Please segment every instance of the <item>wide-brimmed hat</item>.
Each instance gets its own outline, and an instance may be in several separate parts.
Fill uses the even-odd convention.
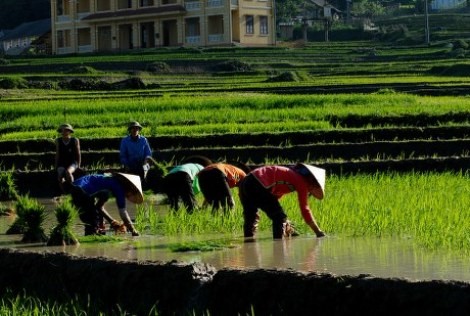
[[[135,121],[131,122],[130,122],[128,126],[128,131],[130,131],[130,129],[134,127],[138,127],[140,131],[141,130],[142,130],[143,127],[141,126],[139,122]]]
[[[126,196],[129,201],[136,204],[140,204],[143,202],[144,198],[142,190],[141,181],[140,177],[136,175],[116,172],[112,174],[123,184],[125,192],[131,192],[132,194]]]
[[[57,130],[57,132],[61,133],[64,129],[67,130],[68,130],[73,133],[74,132],[73,127],[69,124],[62,124],[62,126],[61,124]]]
[[[299,163],[294,167],[299,173],[305,176],[309,175],[312,177],[316,184],[313,190],[309,191],[313,196],[318,199],[323,199],[325,190],[325,183],[326,173],[325,169],[320,168],[315,166],[303,163]]]

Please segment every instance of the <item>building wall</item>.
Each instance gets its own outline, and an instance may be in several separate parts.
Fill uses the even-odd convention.
[[[253,46],[273,45],[275,41],[275,30],[273,10],[273,0],[198,0],[194,1],[174,0],[98,0],[51,0],[52,32],[53,53],[57,54],[78,53],[101,51],[118,51],[132,49],[167,46],[206,46],[239,44]],[[137,10],[141,8],[168,8],[174,5],[184,7],[186,11],[162,12],[151,14],[139,14]],[[247,34],[245,24],[247,14],[253,16],[253,34]],[[91,19],[90,14],[115,13],[95,19]],[[127,16],[118,16],[124,12],[128,12]],[[268,22],[261,23],[263,19]]]

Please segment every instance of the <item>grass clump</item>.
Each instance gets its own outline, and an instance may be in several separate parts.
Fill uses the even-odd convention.
[[[43,228],[43,224],[46,217],[45,210],[45,206],[41,204],[35,199],[30,198],[27,196],[20,198],[22,211],[21,212],[23,219],[24,227],[24,231],[23,235],[22,242],[47,242],[47,237]]]
[[[16,200],[18,196],[18,194],[12,172],[0,172],[0,200]]]
[[[58,224],[53,228],[51,234],[47,243],[48,246],[67,245],[75,245],[80,243],[77,238],[73,232],[71,227],[74,222],[78,216],[78,212],[69,199],[65,199],[56,207],[55,211],[55,215],[57,219]]]
[[[0,88],[5,89],[19,89],[28,88],[28,84],[26,80],[20,77],[14,77],[16,78],[11,77],[6,78],[0,79]]]
[[[185,252],[196,251],[205,252],[219,250],[233,247],[229,243],[221,241],[195,241],[189,242],[178,243],[168,246],[172,252]]]

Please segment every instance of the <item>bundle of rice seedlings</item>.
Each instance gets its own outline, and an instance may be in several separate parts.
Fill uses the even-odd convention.
[[[14,210],[13,211],[16,218],[12,225],[7,229],[6,234],[21,234],[25,232],[26,228],[26,224],[24,219],[24,215],[25,211],[28,207],[30,200],[28,196],[18,196],[15,206]]]
[[[74,234],[72,228],[72,226],[78,216],[78,211],[73,205],[68,198],[61,201],[57,206],[55,210],[55,215],[58,223],[52,230],[51,234],[47,243],[48,246],[71,245],[79,244],[78,240]]]
[[[22,212],[23,219],[25,226],[25,230],[23,234],[22,242],[47,242],[47,237],[43,228],[43,224],[46,216],[45,211],[45,206],[39,203],[36,199],[32,199],[28,197],[25,197],[23,203],[24,209]]]

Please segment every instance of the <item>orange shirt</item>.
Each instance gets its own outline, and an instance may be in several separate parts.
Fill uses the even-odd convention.
[[[247,175],[244,171],[239,168],[229,164],[219,163],[215,163],[217,164],[212,164],[206,167],[205,166],[205,170],[209,170],[215,168],[219,169],[220,170],[225,174],[227,181],[228,184],[230,188],[233,188],[238,185],[238,183]]]

